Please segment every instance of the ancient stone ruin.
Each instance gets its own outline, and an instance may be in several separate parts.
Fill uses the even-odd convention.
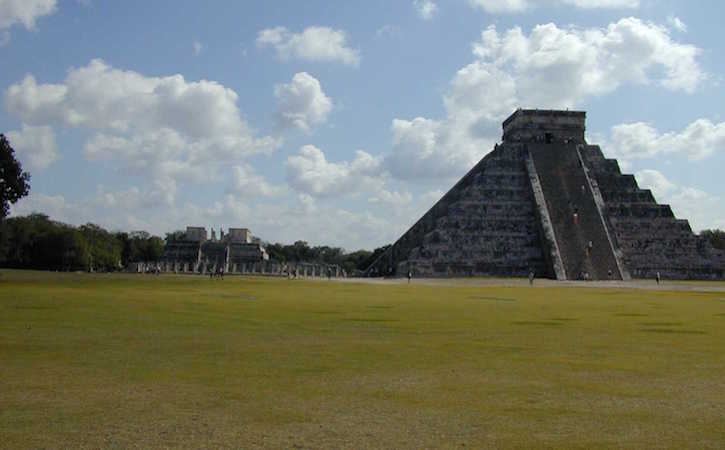
[[[400,238],[366,270],[368,275],[405,275],[410,271],[416,276],[525,276],[533,271],[536,275],[560,280],[585,278],[598,280],[663,277],[673,279],[723,279],[725,253],[712,248],[709,242],[693,233],[687,221],[675,218],[669,206],[657,204],[650,190],[639,188],[633,175],[621,174],[617,160],[605,158],[599,146],[587,144],[584,137],[586,112],[576,111],[525,110],[519,109],[503,122],[503,143],[497,145]]]
[[[130,264],[129,271],[145,273],[216,274],[256,275],[309,278],[341,277],[346,275],[340,266],[330,264],[306,262],[282,262],[270,260],[269,256],[258,238],[254,237],[247,228],[229,228],[227,234],[220,228],[218,237],[213,227],[209,238],[205,227],[187,226],[186,232],[167,240],[161,260],[157,262],[141,262]]]

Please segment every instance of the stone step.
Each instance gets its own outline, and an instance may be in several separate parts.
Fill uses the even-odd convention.
[[[621,279],[616,259],[608,238],[584,170],[580,163],[576,145],[562,143],[542,144],[530,144],[529,148],[540,180],[567,278],[572,279],[579,278],[585,271],[593,279],[605,280],[610,278]]]

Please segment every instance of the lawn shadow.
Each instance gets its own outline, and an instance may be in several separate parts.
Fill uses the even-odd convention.
[[[551,326],[555,327],[564,325],[564,323],[559,321],[515,321],[510,323],[514,325],[529,326]]]
[[[515,302],[518,300],[511,298],[498,297],[476,296],[471,296],[467,299],[478,300],[496,301],[499,302]]]
[[[672,329],[674,328],[643,328],[638,331],[650,333],[671,334],[691,334],[704,335],[708,334],[706,331],[700,330]]]

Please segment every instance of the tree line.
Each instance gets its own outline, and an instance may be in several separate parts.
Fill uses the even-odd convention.
[[[32,214],[27,216],[13,217],[0,222],[0,266],[14,268],[71,271],[81,270],[108,271],[120,270],[131,262],[144,261],[158,261],[163,253],[164,243],[162,239],[145,232],[110,232],[97,225],[90,223],[77,227],[52,220],[44,214]]]
[[[89,223],[78,227],[53,220],[46,215],[37,213],[24,216],[0,219],[0,267],[28,269],[70,271],[119,271],[134,262],[158,262],[163,256],[165,240],[144,231],[130,232],[110,232],[95,224]],[[277,243],[264,245],[271,259],[280,262],[313,262],[339,265],[349,273],[367,268],[387,247],[382,247],[374,251],[360,250],[348,254],[341,247],[319,246],[310,247],[306,241],[298,241],[291,245]],[[183,239],[183,232],[172,232],[166,234],[166,242]]]
[[[390,246],[388,245],[375,249],[374,251],[360,250],[348,253],[342,247],[318,246],[310,247],[306,241],[297,241],[293,244],[289,245],[278,243],[266,243],[263,244],[271,259],[280,262],[311,262],[337,265],[343,268],[348,274],[353,274],[356,270],[363,271],[381,254]]]

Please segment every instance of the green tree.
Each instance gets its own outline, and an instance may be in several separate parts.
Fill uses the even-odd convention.
[[[163,254],[164,246],[164,241],[160,237],[154,236],[149,236],[144,242],[144,249],[143,253],[144,261],[149,262],[158,262],[161,258]]]
[[[27,172],[23,172],[21,164],[15,158],[14,150],[4,135],[0,133],[0,220],[4,219],[7,215],[9,211],[9,206],[28,194],[30,190],[30,176]]]
[[[108,271],[118,269],[121,263],[122,249],[122,244],[115,236],[99,226],[91,223],[79,227],[79,231],[83,236],[88,244],[89,252],[87,266],[88,270],[97,270]]]

